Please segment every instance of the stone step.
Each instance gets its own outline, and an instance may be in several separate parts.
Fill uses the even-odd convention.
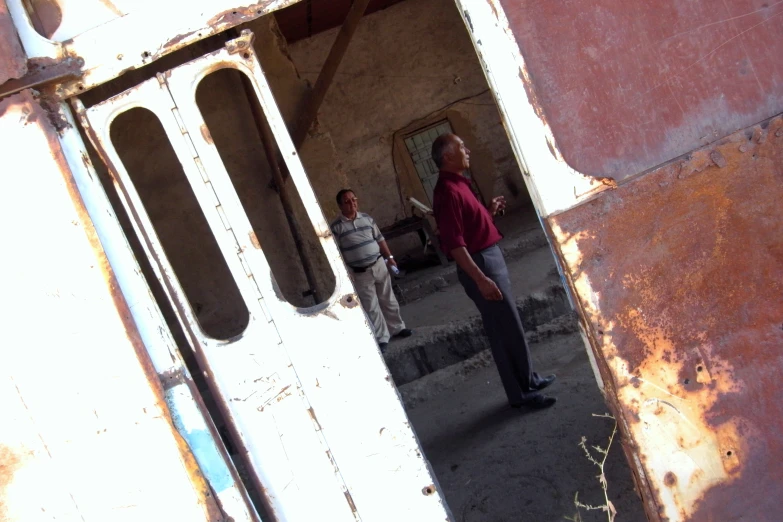
[[[494,364],[492,357],[491,350],[486,349],[460,362],[435,371],[420,378],[398,387],[402,400],[407,411],[419,404],[457,385],[478,369],[488,367]],[[572,335],[578,331],[577,315],[572,312],[561,316],[541,326],[534,331],[527,331],[526,335],[531,352],[535,353],[537,346],[558,337]]]
[[[457,277],[456,264],[452,262],[447,266],[428,269],[419,274],[414,272],[403,278],[396,278],[394,282],[394,290],[399,302],[405,304],[425,297],[446,287],[457,283]],[[515,237],[502,240],[500,246],[508,263],[542,247],[547,246],[547,242],[543,229],[537,228],[525,232]]]
[[[384,357],[394,380],[398,387],[421,378],[443,368],[460,363],[489,348],[489,343],[483,331],[480,316],[474,315],[468,319],[444,325],[419,327],[413,336],[406,339],[396,340],[389,344]],[[538,329],[561,317],[572,313],[565,291],[562,286],[556,284],[548,287],[544,290],[518,299],[517,306],[525,329],[528,335],[539,335]]]

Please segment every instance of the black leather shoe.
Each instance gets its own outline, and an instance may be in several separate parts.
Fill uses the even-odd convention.
[[[552,384],[556,379],[556,375],[552,374],[551,375],[541,378],[537,385],[533,388],[538,391],[539,391],[544,389]]]
[[[557,402],[557,398],[535,393],[520,403],[511,404],[512,407],[517,408],[525,407],[533,409],[545,409],[551,407]]]
[[[413,333],[412,329],[405,328],[395,335],[394,337],[403,338],[405,338],[410,337]]]

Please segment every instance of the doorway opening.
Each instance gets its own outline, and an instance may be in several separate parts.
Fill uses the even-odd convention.
[[[461,521],[552,520],[573,515],[574,476],[587,485],[595,475],[578,446],[582,433],[590,440],[602,441],[612,432],[612,425],[591,415],[605,411],[569,300],[525,182],[527,174],[516,159],[494,97],[460,12],[452,0],[404,0],[390,3],[373,2],[357,28],[304,143],[302,157],[325,212],[338,214],[333,195],[341,188],[352,188],[361,203],[359,210],[374,217],[406,276],[393,278],[403,320],[418,333],[408,339],[390,342],[386,361],[456,517]],[[551,390],[563,401],[579,405],[565,413],[557,408],[525,417],[508,407],[477,309],[462,289],[454,262],[438,258],[435,245],[421,239],[419,222],[437,228],[430,212],[438,171],[429,155],[433,139],[447,131],[459,135],[471,151],[469,175],[478,200],[486,205],[497,195],[506,198],[507,212],[494,220],[504,238],[500,241],[536,371],[557,373],[560,380]],[[290,68],[290,77],[271,83],[277,97],[285,97],[286,87],[303,83],[315,86],[338,35],[341,16],[319,17],[312,2],[300,2],[275,13],[277,44]],[[621,494],[612,501],[632,513],[642,513],[622,453],[616,449],[612,455],[614,479],[623,485]],[[539,473],[527,466],[547,467],[547,459],[557,462],[558,471]],[[326,154],[310,156],[304,152],[311,146]],[[599,487],[579,493],[579,497],[600,493]],[[578,435],[569,426],[581,426]]]

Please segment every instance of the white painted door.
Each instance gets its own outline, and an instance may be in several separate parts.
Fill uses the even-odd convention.
[[[227,420],[232,424],[238,445],[274,516],[281,521],[346,521],[451,520],[446,504],[410,425],[329,230],[252,47],[252,34],[245,30],[240,38],[227,43],[225,48],[182,65],[86,110],[76,102],[81,122],[114,175],[119,195],[157,275],[166,291]],[[306,309],[295,308],[276,292],[271,270],[209,133],[195,102],[196,88],[205,76],[221,68],[233,68],[249,77],[306,210],[336,278],[335,290],[325,303]],[[151,110],[162,124],[251,316],[245,332],[229,340],[212,339],[202,330],[157,237],[152,224],[109,136],[115,117],[137,106]]]

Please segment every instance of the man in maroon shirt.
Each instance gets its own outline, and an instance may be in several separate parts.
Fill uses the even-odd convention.
[[[544,395],[539,392],[554,382],[555,376],[542,377],[533,371],[529,352],[503,255],[497,244],[502,237],[494,224],[493,216],[506,207],[503,196],[494,198],[488,210],[476,198],[464,173],[469,167],[469,151],[458,136],[446,133],[436,139],[432,147],[432,158],[440,171],[433,197],[433,209],[440,233],[441,248],[454,259],[458,266],[458,277],[467,294],[479,309],[492,351],[509,402],[512,407],[548,408],[556,402],[556,398]]]

